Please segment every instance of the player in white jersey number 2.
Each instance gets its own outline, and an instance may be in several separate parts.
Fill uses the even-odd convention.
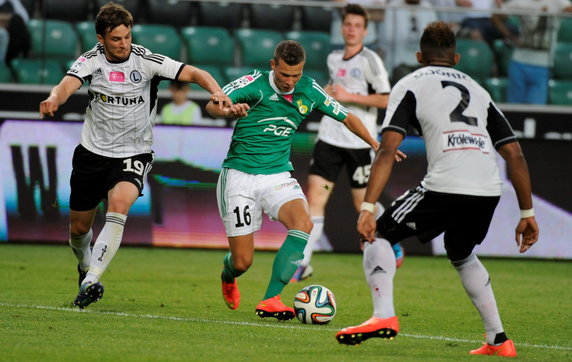
[[[480,349],[471,350],[471,354],[497,355],[509,357],[517,356],[514,344],[505,334],[499,315],[488,272],[473,252],[474,247],[482,242],[486,235],[501,193],[501,181],[494,149],[504,158],[521,210],[521,217],[516,228],[516,242],[522,252],[526,252],[538,239],[539,230],[534,215],[530,180],[526,162],[518,142],[508,122],[482,87],[467,75],[452,68],[459,61],[454,33],[445,23],[437,22],[427,26],[421,38],[417,59],[424,67],[401,79],[391,91],[388,109],[382,127],[381,145],[375,159],[358,222],[358,231],[364,240],[364,271],[371,290],[374,307],[373,316],[361,325],[342,329],[336,336],[340,343],[357,344],[370,337],[392,338],[399,332],[399,324],[393,307],[393,280],[396,262],[390,245],[408,237],[416,236],[424,243],[443,233],[447,255],[460,277],[463,286],[481,316],[486,334],[486,342]],[[409,126],[414,127],[425,139],[429,170],[420,185],[396,199],[377,221],[374,216],[374,204],[386,185],[392,169],[394,155]]]
[[[98,44],[78,59],[57,86],[53,88],[48,98],[39,104],[41,116],[52,116],[84,82],[89,82],[89,101],[83,126],[81,140],[74,153],[71,179],[70,212],[70,231],[69,242],[78,260],[79,284],[80,290],[73,304],[81,309],[103,297],[103,285],[98,281],[121,244],[124,226],[130,207],[141,194],[147,173],[151,168],[153,160],[152,143],[152,129],[157,106],[157,84],[161,78],[197,83],[211,93],[211,100],[218,102],[221,108],[226,105],[232,113],[235,108],[210,74],[197,68],[181,63],[159,54],[154,54],[142,47],[131,43],[132,15],[120,5],[109,3],[101,8],[95,20]],[[91,251],[92,227],[97,207],[102,199],[109,200],[105,223]]]
[[[345,106],[360,118],[372,136],[377,138],[377,126],[378,108],[387,108],[390,85],[383,62],[376,53],[364,46],[363,42],[367,34],[368,14],[363,7],[357,4],[348,4],[343,8],[341,32],[344,39],[344,49],[330,53],[327,60],[330,77],[329,83],[324,89],[330,96]],[[365,189],[369,176],[372,160],[371,148],[362,140],[337,121],[326,115],[322,118],[309,169],[307,197],[314,226],[306,246],[302,263],[293,276],[292,281],[304,280],[312,274],[313,270],[310,261],[317,242],[323,235],[325,208],[330,197],[336,180],[345,164],[355,208],[357,213],[365,193]],[[399,266],[403,260],[403,252],[399,242],[393,246]],[[383,212],[383,206],[377,202],[377,212]]]

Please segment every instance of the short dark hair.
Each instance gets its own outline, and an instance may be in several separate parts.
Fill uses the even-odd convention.
[[[439,22],[432,22],[426,26],[420,40],[420,50],[425,59],[438,58],[449,58],[455,56],[456,48],[456,41],[454,32],[446,23],[438,21]]]
[[[365,24],[365,28],[367,28],[369,20],[369,15],[368,13],[361,5],[357,4],[352,4],[350,3],[345,6],[342,10],[341,17],[342,15],[342,22],[344,21],[346,16],[350,14],[362,16],[364,19]]]
[[[300,43],[296,41],[292,40],[284,40],[279,43],[276,47],[274,53],[274,62],[278,65],[279,60],[283,60],[286,64],[291,65],[296,65],[301,63],[305,61],[306,57],[304,49]]]
[[[96,17],[95,22],[95,27],[97,35],[105,36],[105,34],[112,31],[117,27],[121,25],[124,25],[130,29],[133,25],[133,18],[130,12],[121,5],[110,2],[101,7]]]

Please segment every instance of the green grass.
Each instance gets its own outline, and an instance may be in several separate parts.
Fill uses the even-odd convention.
[[[58,361],[81,360],[150,361],[162,360],[231,361],[306,360],[365,361],[386,359],[440,361],[491,361],[493,357],[468,356],[467,351],[479,346],[483,338],[483,327],[476,311],[466,296],[455,271],[443,257],[407,257],[395,280],[396,310],[400,318],[401,333],[394,341],[371,339],[356,347],[340,346],[333,337],[338,329],[364,321],[371,315],[371,298],[362,272],[360,255],[316,255],[313,262],[315,276],[309,281],[287,286],[282,297],[288,304],[300,288],[308,284],[323,284],[335,292],[339,312],[331,325],[321,326],[302,325],[296,320],[285,322],[258,319],[253,310],[265,291],[274,253],[256,252],[254,267],[238,280],[243,297],[238,311],[229,311],[221,299],[219,278],[223,251],[124,247],[119,251],[102,280],[106,288],[104,298],[81,312],[69,307],[77,292],[75,259],[67,246],[0,245],[0,361]],[[515,342],[520,360],[555,361],[572,360],[572,262],[487,259],[483,262],[490,272],[505,330]]]

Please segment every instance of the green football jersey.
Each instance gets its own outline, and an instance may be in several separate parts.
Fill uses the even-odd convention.
[[[250,109],[247,116],[237,120],[234,130],[230,147],[226,158],[223,163],[223,167],[235,169],[250,174],[271,174],[294,170],[290,161],[291,146],[295,132],[302,121],[315,109],[339,121],[343,121],[347,116],[348,110],[330,96],[311,78],[303,75],[291,93],[284,94],[275,86],[272,72],[255,70],[254,71],[226,85],[223,90],[234,103],[249,103]]]

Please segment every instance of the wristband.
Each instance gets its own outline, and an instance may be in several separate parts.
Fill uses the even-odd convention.
[[[361,203],[360,211],[368,211],[373,214],[375,210],[375,204],[373,203],[365,202],[365,201]]]
[[[520,210],[521,218],[521,219],[531,217],[535,215],[533,207],[529,209],[525,210]]]

